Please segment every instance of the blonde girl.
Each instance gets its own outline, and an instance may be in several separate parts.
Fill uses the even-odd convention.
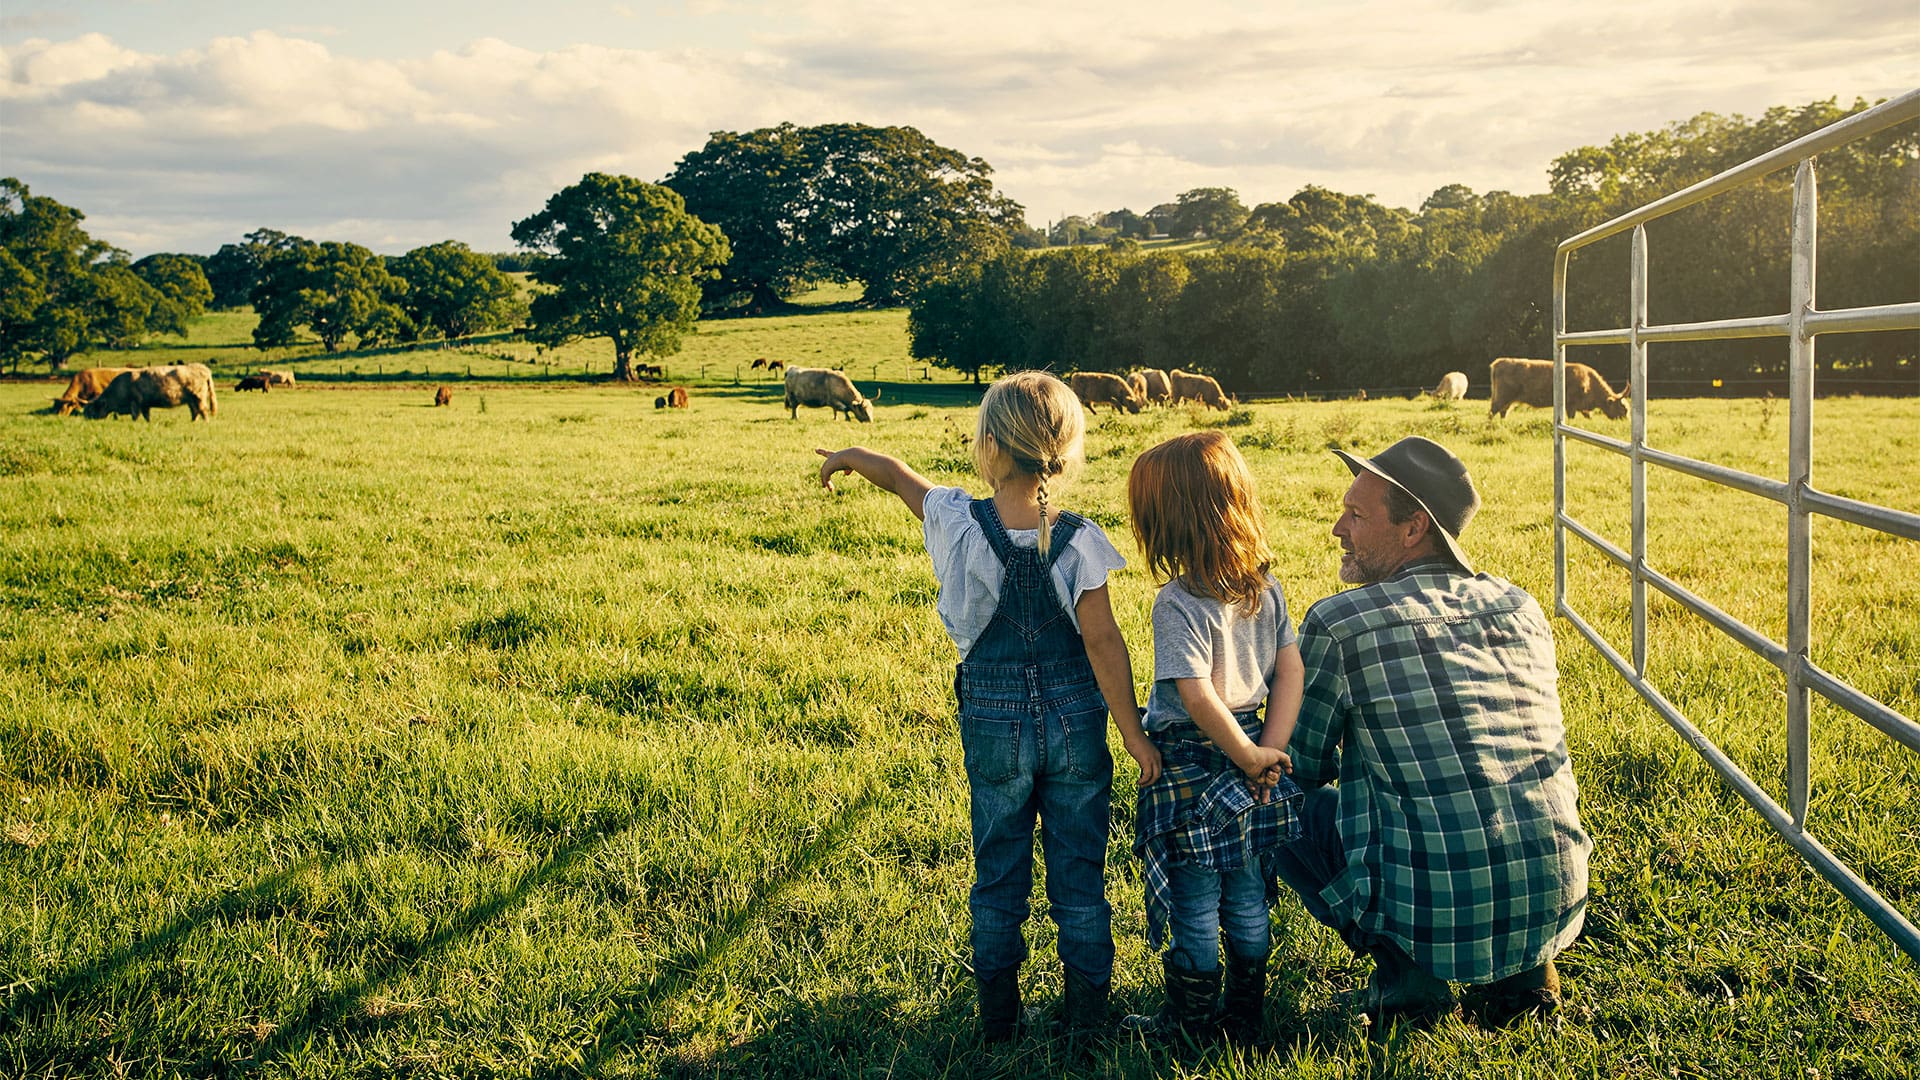
[[[1062,381],[1042,372],[1022,372],[995,381],[982,400],[973,448],[975,464],[993,495],[976,499],[959,487],[936,487],[898,459],[860,447],[821,453],[820,483],[829,488],[835,473],[854,472],[895,495],[919,518],[939,588],[936,610],[961,656],[954,679],[970,794],[975,876],[970,895],[972,953],[982,1033],[990,1042],[1011,1039],[1023,1018],[1018,971],[1029,953],[1023,933],[1032,887],[1033,837],[1037,818],[1045,861],[1049,914],[1058,927],[1058,952],[1066,974],[1061,1018],[1069,1028],[1104,1025],[1114,950],[1103,880],[1113,765],[1105,737],[1109,712],[1146,785],[1159,775],[1160,757],[1140,725],[1127,648],[1113,615],[1105,581],[1126,563],[1097,524],[1057,507],[1060,490],[1083,459],[1084,419],[1080,403]]]
[[[1299,789],[1284,774],[1290,766],[1284,751],[1300,709],[1303,669],[1281,586],[1273,576],[1253,478],[1233,441],[1215,430],[1179,436],[1143,452],[1132,468],[1127,491],[1136,539],[1155,578],[1164,581],[1153,602],[1154,682],[1144,727],[1164,760],[1161,776],[1139,792],[1134,850],[1143,860],[1149,945],[1164,944],[1165,1003],[1156,1014],[1128,1016],[1126,1025],[1151,1036],[1202,1035],[1223,1021],[1230,1036],[1251,1041],[1260,1028],[1269,948],[1270,853],[1298,835]],[[1219,949],[1224,939],[1227,955],[1224,999]]]

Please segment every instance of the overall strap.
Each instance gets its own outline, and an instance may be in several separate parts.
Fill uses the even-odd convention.
[[[1081,516],[1069,511],[1060,510],[1050,535],[1050,548],[1047,563],[1049,570],[1052,565],[1067,548],[1081,527],[1088,522]]]
[[[980,526],[993,551],[1004,566],[1012,561],[1014,547],[990,497],[972,499],[969,512]]]

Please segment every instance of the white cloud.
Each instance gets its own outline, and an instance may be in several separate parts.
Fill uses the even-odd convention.
[[[918,5],[891,0],[799,0],[778,6],[697,0],[672,6],[606,5],[641,40],[530,49],[496,35],[375,60],[332,49],[307,35],[260,30],[169,53],[139,53],[100,33],[0,47],[0,169],[86,212],[96,234],[134,250],[209,250],[259,225],[397,249],[453,237],[487,250],[506,248],[508,226],[590,168],[657,179],[715,130],[846,121],[917,126],[935,140],[992,162],[1000,188],[1029,207],[1032,219],[1165,202],[1192,186],[1233,186],[1249,204],[1284,198],[1309,182],[1412,206],[1443,183],[1537,192],[1556,154],[1707,111],[1748,113],[1833,96],[1883,96],[1911,90],[1920,35],[1909,0],[1766,1],[1731,7],[1706,0],[1619,0],[1603,21],[1559,5],[1476,0],[1369,0],[1272,5],[1203,0],[1179,5],[1095,1]],[[669,33],[693,18],[738,20],[725,48],[684,48]]]

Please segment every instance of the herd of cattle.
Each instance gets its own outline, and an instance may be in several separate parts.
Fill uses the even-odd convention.
[[[193,419],[210,418],[218,412],[213,379],[208,366],[199,363],[139,368],[94,368],[75,373],[51,410],[56,416],[82,413],[91,420],[120,414],[147,420],[151,409],[188,405]],[[1079,372],[1068,376],[1068,383],[1090,413],[1099,405],[1136,414],[1148,406],[1196,402],[1208,408],[1226,410],[1235,402],[1212,377],[1178,370],[1142,369],[1125,378],[1105,372]],[[753,366],[784,371],[785,405],[794,419],[800,406],[831,409],[839,419],[872,422],[874,397],[863,396],[842,370],[789,366],[760,358]],[[1504,417],[1514,404],[1552,407],[1552,361],[1500,357],[1490,363],[1491,416]],[[1586,416],[1596,409],[1611,420],[1625,418],[1632,387],[1615,392],[1601,375],[1586,364],[1566,363],[1565,400],[1567,414]],[[263,391],[296,385],[292,371],[265,370],[242,377],[234,389]],[[1449,371],[1428,394],[1442,400],[1462,400],[1470,387],[1465,373]],[[681,385],[655,400],[655,408],[687,408],[689,391]],[[450,405],[451,389],[443,385],[436,390],[435,406]]]

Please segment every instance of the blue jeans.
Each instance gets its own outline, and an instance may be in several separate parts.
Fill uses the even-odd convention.
[[[1330,785],[1307,790],[1302,810],[1302,835],[1294,843],[1284,846],[1275,853],[1275,868],[1278,877],[1295,891],[1307,912],[1319,922],[1338,932],[1349,948],[1357,954],[1366,954],[1387,940],[1361,930],[1356,924],[1338,920],[1319,893],[1347,868],[1347,855],[1338,831],[1338,789]]]
[[[1169,915],[1170,954],[1176,963],[1193,971],[1213,971],[1220,967],[1218,940],[1223,934],[1236,956],[1265,957],[1270,949],[1270,918],[1266,882],[1257,857],[1232,871],[1217,872],[1187,862],[1170,866],[1171,908]]]
[[[1049,913],[1058,928],[1058,953],[1063,963],[1095,983],[1108,981],[1113,965],[1111,910],[1104,893],[1104,860],[1107,847],[1113,767],[1106,740],[1107,705],[1091,683],[1041,710],[1024,697],[1015,701],[970,692],[962,701],[960,726],[970,787],[975,879],[970,895],[974,969],[982,979],[1022,964],[1029,952],[1021,929],[1028,916],[1033,872],[1033,834],[1037,816],[1045,862]]]

